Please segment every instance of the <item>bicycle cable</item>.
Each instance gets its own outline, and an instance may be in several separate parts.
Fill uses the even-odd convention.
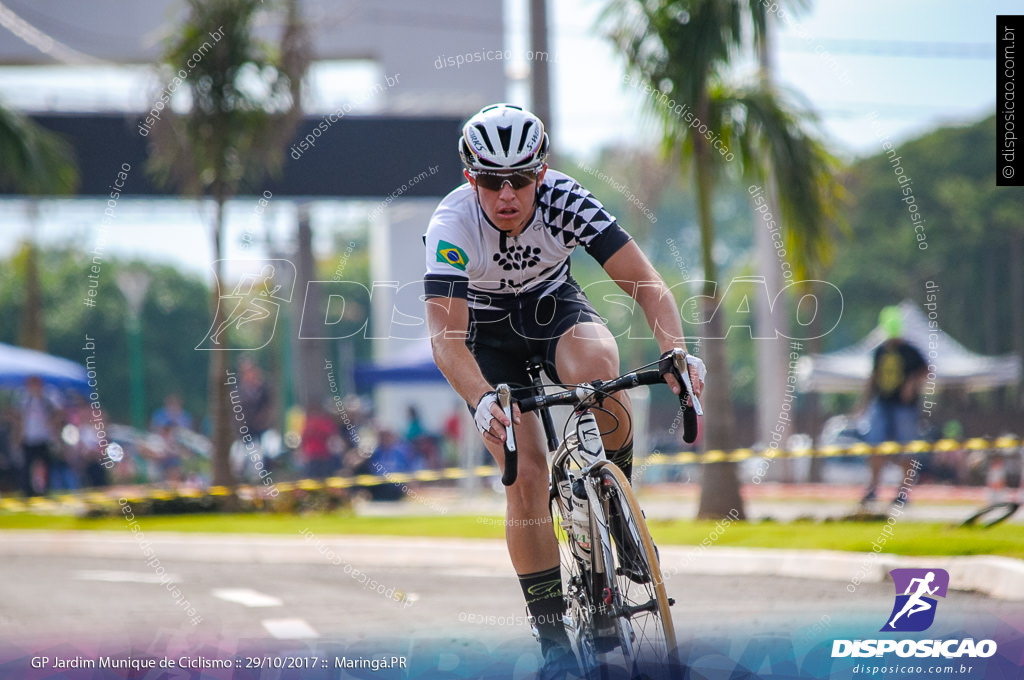
[[[600,436],[605,437],[618,431],[622,424],[622,420],[627,420],[627,441],[632,432],[632,419],[627,415],[623,418],[616,415],[608,408],[602,405],[605,399],[610,399],[617,404],[623,413],[629,414],[623,402],[615,396],[613,392],[605,391],[586,382],[585,387],[590,393],[584,400],[591,402],[586,408],[592,411],[598,411],[606,414],[616,422],[610,430],[600,432]],[[581,385],[560,383],[553,383],[544,387],[553,387],[564,390],[573,390]],[[569,418],[563,426],[562,435],[564,441],[568,435],[570,424],[573,420]],[[649,364],[641,368],[646,368],[655,364]]]

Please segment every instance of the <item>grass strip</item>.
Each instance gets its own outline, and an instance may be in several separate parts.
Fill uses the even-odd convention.
[[[698,545],[707,540],[707,545],[788,549],[821,549],[862,552],[871,552],[873,542],[882,543],[882,552],[906,555],[998,555],[1024,559],[1024,530],[1018,525],[1005,524],[990,528],[962,528],[936,523],[899,522],[891,528],[891,535],[883,533],[884,522],[801,522],[781,523],[769,522],[718,524],[712,521],[670,520],[651,520],[649,524],[653,536],[660,545]],[[147,533],[161,531],[185,533],[231,533],[297,535],[303,528],[322,535],[373,535],[501,539],[505,535],[501,517],[446,516],[361,517],[350,514],[279,515],[273,514],[211,514],[207,515],[138,516],[139,526]],[[125,531],[127,524],[121,517],[91,518],[21,514],[0,514],[0,529]]]

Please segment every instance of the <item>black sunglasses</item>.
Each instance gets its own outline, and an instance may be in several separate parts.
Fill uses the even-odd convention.
[[[476,172],[471,174],[478,186],[491,191],[500,191],[507,181],[513,190],[518,190],[523,188],[536,181],[539,175],[539,169],[535,170],[526,170],[511,172]]]

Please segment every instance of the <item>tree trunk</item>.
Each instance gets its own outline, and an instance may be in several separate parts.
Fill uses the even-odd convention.
[[[808,409],[807,418],[808,425],[806,429],[812,434],[812,445],[817,450],[821,444],[820,437],[826,419],[823,404],[823,395],[817,391],[807,394]],[[807,342],[807,351],[809,355],[822,354],[824,345],[821,335],[821,323],[819,314],[815,314],[809,325],[810,338]],[[823,459],[816,455],[811,458],[810,463],[808,482],[815,483],[823,483]]]
[[[293,387],[296,402],[303,408],[307,408],[310,402],[322,403],[327,396],[327,381],[324,369],[324,361],[329,355],[325,341],[314,337],[307,338],[302,336],[315,336],[314,325],[315,319],[310,318],[306,321],[312,328],[300,329],[302,332],[295,342],[296,353],[293,359],[297,362]],[[298,253],[297,262],[297,289],[306,291],[305,305],[311,309],[322,310],[322,302],[316,288],[310,289],[307,283],[316,279],[315,264],[312,246],[312,231],[310,221],[310,212],[308,204],[300,204],[298,211],[297,238]]]
[[[735,419],[731,397],[725,342],[722,338],[722,319],[715,313],[721,300],[719,287],[716,282],[717,268],[713,259],[714,227],[711,209],[713,193],[709,151],[702,136],[693,136],[695,172],[698,192],[698,206],[704,268],[704,316],[709,340],[704,341],[703,356],[707,364],[709,384],[702,402],[705,406],[704,429],[704,444],[707,449],[730,449],[734,447]],[[724,518],[734,511],[733,518],[746,519],[735,463],[710,463],[702,466],[703,477],[698,514],[699,519],[715,519]],[[706,119],[706,101],[701,108],[702,119]]]
[[[23,260],[25,283],[25,302],[22,311],[21,326],[19,336],[19,343],[21,347],[46,352],[45,330],[43,320],[43,304],[38,269],[36,247],[29,241],[24,245]]]
[[[210,351],[209,394],[209,402],[208,409],[212,419],[213,450],[212,455],[214,485],[232,486],[235,482],[230,463],[230,448],[234,438],[229,386],[227,381],[229,341],[225,332],[221,337],[221,346]],[[218,329],[224,320],[224,311],[220,303],[220,287],[226,284],[223,270],[221,237],[224,208],[224,198],[218,198],[216,204],[216,211],[213,231],[216,283],[213,293],[214,324],[213,328]],[[230,387],[237,390],[237,384]]]
[[[705,407],[704,438],[706,449],[718,449],[728,451],[735,447],[735,417],[731,398],[725,340],[711,340],[705,342],[704,357],[708,367],[709,385],[705,391],[702,403]],[[702,466],[703,476],[698,514],[698,519],[719,519],[725,517],[735,510],[732,517],[742,519],[746,517],[735,463],[710,463]],[[705,301],[705,316],[709,318],[708,331],[710,336],[717,337],[722,334],[722,322],[720,316],[712,316],[720,299],[716,295],[713,299]]]

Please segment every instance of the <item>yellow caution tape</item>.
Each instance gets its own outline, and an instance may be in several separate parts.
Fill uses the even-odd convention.
[[[775,458],[822,457],[915,454],[961,450],[1000,452],[1012,452],[1021,448],[1024,443],[1016,437],[1004,436],[996,439],[972,438],[965,441],[942,439],[933,443],[917,440],[906,443],[884,442],[875,446],[859,442],[848,446],[829,445],[816,449],[804,448],[791,451],[754,450],[747,447],[730,451],[710,450],[701,454],[690,451],[673,453],[653,452],[642,462],[646,467],[665,465],[722,463],[736,463],[758,457]],[[351,477],[331,477],[324,480],[305,479],[273,484],[280,493],[329,489],[343,489],[415,482],[425,483],[498,476],[498,467],[482,465],[468,469],[450,468],[383,475],[358,475]],[[74,494],[63,492],[52,497],[0,498],[0,512],[53,512],[70,507],[105,506],[118,502],[121,496],[98,489]],[[267,487],[242,485],[237,487],[213,486],[205,490],[190,488],[177,490],[161,488],[133,492],[126,500],[130,504],[139,504],[149,501],[171,501],[179,499],[197,499],[210,496],[221,497],[237,494],[260,498]]]

